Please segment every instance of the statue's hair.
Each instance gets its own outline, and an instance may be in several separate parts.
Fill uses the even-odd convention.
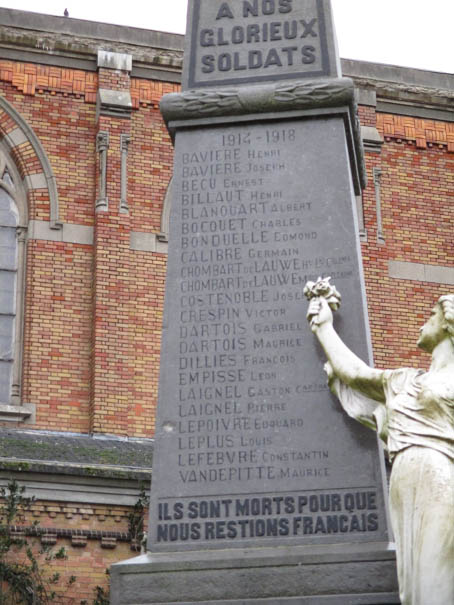
[[[445,325],[446,329],[452,338],[454,339],[454,294],[448,294],[440,297],[438,301],[443,313],[444,319],[446,323]]]

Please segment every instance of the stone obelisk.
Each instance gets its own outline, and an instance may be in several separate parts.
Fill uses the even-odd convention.
[[[330,275],[344,296],[337,320],[340,334],[356,353],[370,363],[371,350],[354,200],[366,183],[353,81],[341,77],[329,0],[190,0],[182,92],[164,97],[160,107],[175,144],[175,158],[158,411],[147,554],[112,567],[112,603],[317,603],[356,604],[398,603],[394,558],[389,543],[382,456],[374,433],[347,419],[330,393],[322,371],[321,354],[305,321],[304,283]]]

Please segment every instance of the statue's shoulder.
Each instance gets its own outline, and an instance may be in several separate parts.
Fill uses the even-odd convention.
[[[385,390],[391,390],[395,393],[404,391],[408,392],[410,387],[414,385],[414,381],[420,376],[425,373],[423,369],[409,368],[400,368],[396,369],[383,371],[383,382]]]

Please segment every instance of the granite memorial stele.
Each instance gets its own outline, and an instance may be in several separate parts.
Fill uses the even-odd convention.
[[[317,347],[305,320],[304,284],[321,276],[330,276],[344,295],[336,324],[347,345],[370,364],[371,350],[354,199],[365,185],[364,162],[353,82],[341,76],[329,0],[189,0],[182,92],[164,96],[160,107],[175,146],[169,248],[147,554],[112,566],[112,604],[179,603],[269,603],[358,604],[398,603],[395,561],[388,528],[383,457],[375,435],[345,416],[329,390],[323,371],[323,351]]]

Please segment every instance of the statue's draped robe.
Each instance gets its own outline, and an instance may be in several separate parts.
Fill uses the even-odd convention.
[[[331,387],[350,416],[378,432],[393,463],[390,488],[390,513],[396,544],[401,605],[454,605],[454,401],[424,386],[420,379],[424,374],[423,370],[403,369],[382,372],[386,404],[381,404],[353,390],[334,377]]]

